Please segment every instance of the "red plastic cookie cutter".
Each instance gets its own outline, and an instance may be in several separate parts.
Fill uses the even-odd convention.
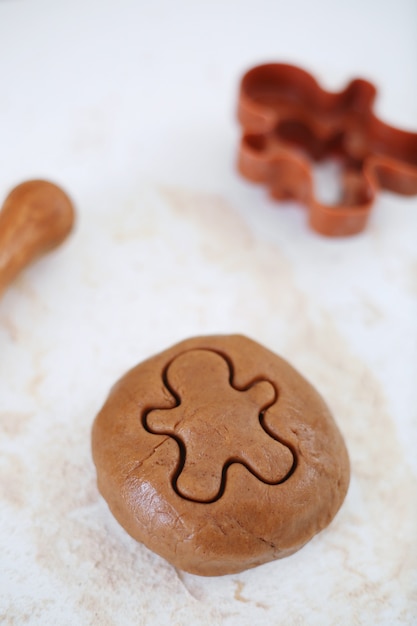
[[[297,67],[285,64],[266,64],[252,68],[243,76],[240,87],[238,117],[243,130],[238,159],[238,170],[249,180],[266,184],[275,199],[296,199],[309,207],[309,221],[313,229],[326,236],[343,236],[357,234],[365,228],[369,214],[379,188],[406,195],[417,194],[417,133],[406,132],[388,125],[378,119],[372,110],[377,91],[374,85],[362,79],[354,79],[343,91],[334,93],[323,90],[309,73]],[[339,203],[332,205],[322,204],[314,195],[311,160],[321,160],[330,157],[339,158],[343,166],[342,191]]]

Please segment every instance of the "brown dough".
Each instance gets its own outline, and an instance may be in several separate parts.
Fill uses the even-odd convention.
[[[100,490],[118,521],[135,538],[179,568],[198,575],[217,575],[233,573],[294,553],[330,522],[343,502],[349,484],[349,460],[341,434],[321,397],[308,382],[285,361],[257,343],[243,336],[192,337],[140,364],[125,375],[114,387],[93,425],[92,446]]]

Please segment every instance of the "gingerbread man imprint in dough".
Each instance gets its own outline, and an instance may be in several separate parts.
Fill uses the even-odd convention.
[[[227,360],[217,352],[204,349],[186,351],[174,359],[165,370],[164,383],[177,402],[175,407],[167,409],[150,409],[144,417],[144,426],[150,433],[170,435],[177,441],[180,451],[180,461],[172,486],[181,497],[198,502],[211,502],[220,498],[225,488],[227,479],[227,468],[233,463],[241,463],[262,482],[270,484],[283,483],[295,469],[295,457],[289,447],[267,432],[263,424],[263,414],[277,401],[278,395],[274,385],[269,381],[261,379],[253,381],[247,388],[239,389],[233,385],[233,369]]]

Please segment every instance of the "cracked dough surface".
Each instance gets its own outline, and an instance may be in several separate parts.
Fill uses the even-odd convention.
[[[295,552],[330,522],[343,502],[349,482],[349,461],[343,440],[331,415],[322,399],[309,383],[285,361],[257,343],[243,336],[198,337],[184,341],[140,364],[125,375],[113,388],[93,427],[93,456],[97,468],[99,488],[116,518],[132,536],[179,568],[199,575],[217,575],[237,572]],[[239,431],[233,432],[233,420],[238,421],[241,405],[232,394],[229,399],[227,386],[206,390],[214,369],[225,356],[231,365],[232,377],[228,387],[243,391],[269,381],[278,394],[276,400],[265,409],[264,420],[272,441],[285,451],[291,450],[296,462],[286,479],[274,484],[255,474],[244,460],[248,440]],[[186,472],[188,458],[187,435],[179,437],[181,446],[173,434],[151,431],[145,416],[193,412],[181,399],[187,395],[187,385],[191,392],[197,388],[201,392],[194,397],[195,410],[203,421],[208,416],[204,428],[200,431],[201,471]],[[201,501],[188,497],[213,482],[211,474],[218,475],[220,461],[212,454],[207,465],[204,449],[214,446],[223,450],[224,491],[212,501]],[[185,360],[192,365],[192,376],[188,370],[187,383],[177,398],[169,383],[169,372]],[[216,425],[215,418],[209,416],[214,405],[215,413],[226,411],[228,419],[223,445],[210,431],[209,422]],[[188,475],[187,492],[176,488],[176,481],[183,473]],[[249,436],[260,428],[255,411],[255,420],[248,420]],[[240,458],[236,453],[235,440],[241,446]],[[230,460],[227,455],[227,444],[234,451]],[[262,457],[262,438],[257,453]],[[215,406],[211,397],[214,391],[216,396]],[[271,455],[270,466],[277,460]],[[194,415],[193,428],[197,428]]]

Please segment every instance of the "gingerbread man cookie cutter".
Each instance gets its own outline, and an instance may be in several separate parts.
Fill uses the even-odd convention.
[[[309,73],[297,67],[285,64],[265,64],[250,69],[241,79],[238,107],[238,118],[243,130],[238,157],[238,169],[243,176],[252,181],[266,184],[275,199],[295,199],[308,206],[310,226],[316,231],[326,236],[346,236],[361,232],[366,225],[379,188],[405,195],[417,195],[417,133],[403,131],[381,121],[372,110],[377,91],[373,84],[363,79],[354,79],[341,92],[329,92],[323,89]],[[311,161],[329,157],[339,158],[344,166],[341,198],[337,204],[327,205],[319,201],[314,192]]]

